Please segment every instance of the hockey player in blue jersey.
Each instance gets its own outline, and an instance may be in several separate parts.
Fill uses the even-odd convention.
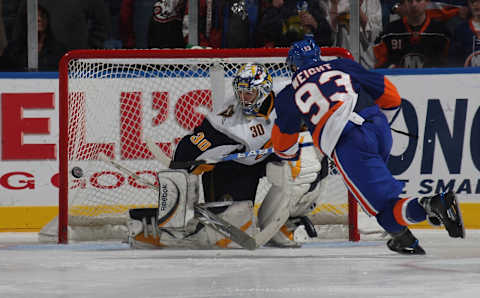
[[[392,138],[390,124],[399,112],[401,99],[394,85],[382,74],[369,71],[354,61],[342,58],[324,62],[320,57],[320,49],[312,40],[308,39],[293,44],[289,51],[287,60],[292,70],[292,84],[284,88],[279,94],[275,104],[277,115],[272,132],[272,140],[275,152],[284,159],[295,159],[300,151],[297,141],[300,128],[306,125],[312,136],[315,146],[323,153],[333,159],[346,185],[364,211],[371,216],[375,216],[378,222],[392,237],[387,243],[388,248],[399,253],[408,254],[426,254],[407,226],[428,219],[430,223],[437,226],[444,225],[451,237],[464,237],[464,228],[456,197],[452,192],[438,194],[431,197],[417,198],[400,196],[404,184],[393,177],[386,165],[392,145]]]

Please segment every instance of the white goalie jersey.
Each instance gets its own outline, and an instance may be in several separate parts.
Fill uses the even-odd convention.
[[[245,116],[242,112],[242,107],[233,99],[219,112],[212,112],[207,115],[202,124],[194,129],[193,133],[184,137],[177,146],[174,156],[174,161],[184,161],[214,158],[236,152],[242,152],[268,148],[271,147],[270,137],[276,114],[273,108],[273,92],[266,101],[263,108],[265,112],[258,116]],[[267,155],[258,155],[236,160],[236,162],[246,165],[252,165],[260,162],[267,158]]]

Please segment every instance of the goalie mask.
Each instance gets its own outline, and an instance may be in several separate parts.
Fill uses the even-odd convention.
[[[249,63],[241,66],[237,72],[233,80],[233,85],[234,93],[236,98],[242,106],[243,114],[250,116],[256,116],[260,108],[265,100],[271,92],[273,83],[272,78],[265,67],[262,65]]]
[[[305,39],[300,41],[293,44],[289,50],[286,62],[290,69],[293,74],[299,69],[314,63],[321,61],[320,56],[320,49],[316,43],[311,39]]]

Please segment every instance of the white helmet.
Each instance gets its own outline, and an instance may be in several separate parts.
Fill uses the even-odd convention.
[[[267,71],[266,67],[260,64],[252,63],[248,63],[241,66],[237,72],[233,80],[233,85],[234,93],[236,98],[242,106],[244,114],[252,116],[257,114],[260,108],[265,100],[271,92],[273,83],[271,75]]]

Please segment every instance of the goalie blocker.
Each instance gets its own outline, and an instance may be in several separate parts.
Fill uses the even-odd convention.
[[[241,248],[254,249],[256,245],[253,238],[248,236],[254,235],[256,224],[253,214],[253,205],[250,201],[234,202],[220,202],[198,205],[198,177],[181,170],[164,170],[157,173],[158,195],[158,208],[139,208],[129,210],[129,219],[127,223],[129,244],[134,248]]]

